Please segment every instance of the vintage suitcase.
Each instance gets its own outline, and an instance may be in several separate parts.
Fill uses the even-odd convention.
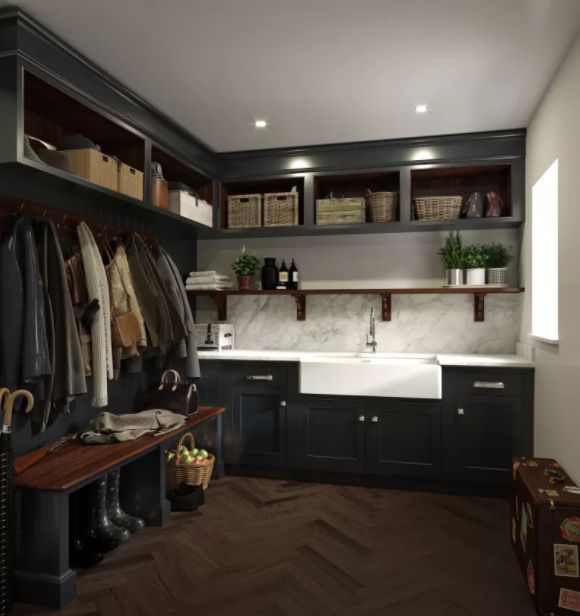
[[[580,613],[580,586],[579,563],[580,529],[580,489],[554,459],[532,458],[513,458],[513,486],[511,506],[511,536],[513,546],[538,614],[544,616]]]

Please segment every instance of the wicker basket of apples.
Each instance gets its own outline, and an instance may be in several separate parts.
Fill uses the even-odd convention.
[[[215,458],[213,454],[209,454],[205,449],[196,449],[195,439],[192,433],[185,433],[180,439],[176,450],[171,450],[167,452],[168,483],[170,488],[176,487],[183,483],[190,486],[202,486],[204,490],[207,488],[212,474]]]

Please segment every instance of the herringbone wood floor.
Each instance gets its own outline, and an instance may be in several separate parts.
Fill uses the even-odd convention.
[[[195,514],[176,514],[168,527],[143,530],[92,570],[79,573],[78,597],[62,614],[68,616],[176,615],[233,616],[335,615],[344,616],[532,616],[534,612],[510,548],[508,503],[502,500],[235,477],[211,484],[205,505]],[[19,604],[14,611],[15,616],[45,614],[49,611]]]

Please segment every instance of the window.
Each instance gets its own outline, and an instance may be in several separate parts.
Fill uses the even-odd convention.
[[[545,342],[552,343],[558,343],[559,337],[558,314],[558,160],[555,160],[533,187],[532,192],[532,326],[531,335]]]

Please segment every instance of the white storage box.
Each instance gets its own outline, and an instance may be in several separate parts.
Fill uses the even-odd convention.
[[[197,348],[205,350],[230,350],[234,348],[234,328],[233,324],[223,323],[211,323],[207,324],[196,324],[196,328]]]
[[[169,208],[172,212],[209,227],[213,227],[213,209],[211,205],[205,201],[199,198],[189,190],[187,186],[179,183],[170,183],[169,198]]]

